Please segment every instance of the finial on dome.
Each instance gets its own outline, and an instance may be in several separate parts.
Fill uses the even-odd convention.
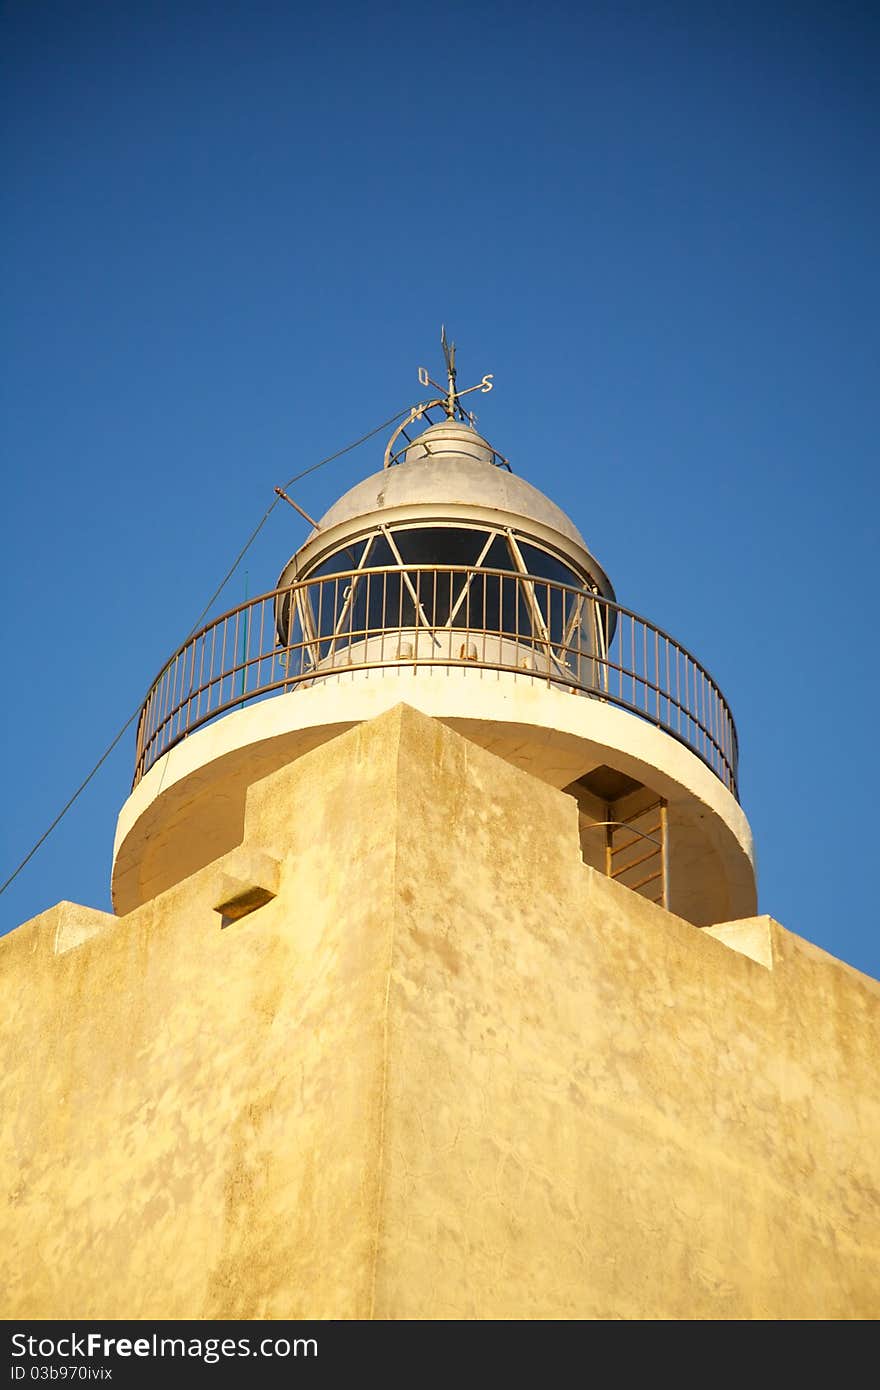
[[[412,407],[406,419],[395,430],[387,444],[383,467],[387,468],[400,461],[407,449],[401,450],[399,454],[394,452],[397,440],[402,435],[408,446],[414,443],[407,431],[415,422],[424,420],[432,430],[435,424],[430,412],[435,409],[444,411],[449,423],[459,422],[473,431],[475,427],[476,415],[462,407],[461,398],[477,390],[484,394],[492,391],[494,384],[492,373],[486,374],[474,385],[459,391],[456,385],[456,344],[447,340],[445,325],[441,325],[441,340],[447,371],[447,384],[445,388],[431,378],[426,367],[418,367],[418,380],[423,387],[431,386],[439,393],[438,397]],[[509,470],[509,463],[503,456],[495,454],[496,458]]]
[[[455,356],[455,342],[449,343],[446,338],[445,325],[441,325],[441,343],[443,350],[447,369],[448,383],[448,393],[445,408],[447,416],[450,420],[454,418],[456,406],[456,394],[455,387],[456,379]]]

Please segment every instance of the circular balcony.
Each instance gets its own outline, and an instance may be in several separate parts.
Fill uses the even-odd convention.
[[[683,646],[648,620],[586,587],[476,565],[417,565],[350,568],[294,582],[231,609],[190,637],[165,664],[150,689],[138,722],[135,787],[159,758],[194,731],[229,712],[272,696],[353,677],[373,670],[439,668],[506,673],[513,679],[553,687],[620,708],[659,728],[694,752],[736,797],[737,737],[732,714],[715,680]]]

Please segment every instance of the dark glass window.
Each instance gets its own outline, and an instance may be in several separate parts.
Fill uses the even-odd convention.
[[[488,538],[487,533],[483,531],[451,527],[425,527],[393,531],[393,537],[405,564],[474,566]]]
[[[519,579],[489,575],[471,581],[470,608],[472,626],[483,626],[481,619],[484,615],[486,631],[495,631],[525,638],[531,637],[532,626]],[[497,535],[493,540],[482,562],[484,568],[508,571],[513,575],[518,573],[506,536]]]
[[[379,533],[355,542],[326,558],[308,578],[327,578],[326,582],[311,585],[306,592],[312,610],[315,632],[329,640],[336,631],[334,651],[364,639],[369,632],[404,624],[413,624],[414,607],[397,574],[381,575],[369,574],[375,568],[398,567],[398,562],[384,534]],[[357,568],[367,552],[360,574],[338,579],[332,577]],[[330,651],[330,640],[319,643],[319,659],[323,660]]]
[[[424,527],[393,531],[393,537],[405,564],[468,567],[474,567],[488,539],[486,531],[450,527]],[[431,627],[445,627],[466,585],[467,575],[450,571],[439,570],[433,573],[411,572],[410,581],[417,594],[421,609]],[[454,626],[464,626],[467,622],[464,601],[454,621]]]
[[[410,588],[404,580],[402,570],[378,574],[367,572],[360,582],[365,586],[365,610],[367,614],[367,627],[372,631],[414,626],[416,622],[416,611]]]
[[[532,625],[523,592],[523,581],[514,574],[504,575],[476,573],[471,579],[461,605],[453,620],[453,625],[529,639],[532,633]]]
[[[482,562],[482,566],[488,569],[498,569],[516,572],[516,566],[513,560],[506,537],[498,535],[493,540]]]
[[[385,535],[379,532],[372,537],[366,564],[368,568],[380,568],[388,566],[397,566],[399,562],[393,552]]]
[[[367,538],[355,542],[326,558],[312,573],[310,577],[315,576],[333,575],[358,568],[367,544]]]
[[[534,591],[535,600],[550,634],[551,641],[556,647],[561,644],[572,616],[578,605],[578,595],[561,591],[552,585],[563,584],[582,587],[582,582],[574,572],[560,560],[546,552],[525,542],[520,542],[519,547],[529,574],[535,576]],[[541,583],[542,579],[551,583]]]
[[[529,574],[557,583],[568,584],[580,587],[583,583],[574,572],[565,563],[548,553],[524,541],[519,541],[519,548]]]
[[[355,580],[349,576],[343,577],[330,577],[310,586],[307,591],[312,608],[314,629],[321,638],[328,639],[332,638]],[[330,652],[330,640],[319,642],[319,651],[321,660]]]

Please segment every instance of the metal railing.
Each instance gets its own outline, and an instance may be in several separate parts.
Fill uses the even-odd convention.
[[[716,682],[683,646],[645,618],[586,589],[508,571],[425,565],[355,570],[306,579],[243,603],[203,627],[183,644],[162,667],[147,696],[138,722],[135,786],[161,755],[191,732],[227,712],[266,697],[340,677],[345,672],[378,668],[463,667],[505,672],[616,705],[656,725],[694,751],[736,796],[737,736],[732,715]]]

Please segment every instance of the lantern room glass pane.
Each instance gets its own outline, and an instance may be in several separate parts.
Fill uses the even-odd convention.
[[[518,573],[507,536],[496,535],[482,561],[483,568],[512,572],[510,578],[494,575],[487,575],[471,581],[470,610],[472,625],[477,625],[477,616],[485,615],[485,630],[530,639],[532,632],[532,624],[519,579],[512,577]]]
[[[364,538],[349,545],[328,557],[313,571],[311,577],[337,574],[358,568],[368,542],[368,538]]]
[[[561,584],[582,588],[582,582],[574,572],[560,560],[546,552],[526,542],[519,541],[519,548],[529,574],[535,576],[534,593],[536,603],[549,632],[551,643],[557,647],[561,645],[570,619],[577,603],[578,595],[567,593],[553,586]]]
[[[482,567],[489,569],[497,569],[509,571],[516,571],[517,567],[514,562],[507,538],[501,535],[495,535],[482,562]]]
[[[484,530],[450,527],[420,527],[395,530],[393,536],[405,565],[429,565],[438,567],[434,573],[411,573],[410,580],[418,595],[421,609],[430,628],[441,628],[447,625],[467,582],[467,575],[444,567],[473,568],[486,544],[488,533]],[[454,626],[465,626],[464,612],[460,610],[455,619]]]
[[[393,537],[405,564],[445,565],[474,567],[488,539],[487,531],[453,527],[420,527],[394,530]]]
[[[573,570],[561,560],[547,552],[522,540],[518,540],[518,546],[529,574],[552,582],[582,587],[582,581]]]
[[[366,568],[382,568],[388,566],[397,566],[399,562],[390,545],[386,536],[380,532],[371,537],[369,552],[365,564]]]

